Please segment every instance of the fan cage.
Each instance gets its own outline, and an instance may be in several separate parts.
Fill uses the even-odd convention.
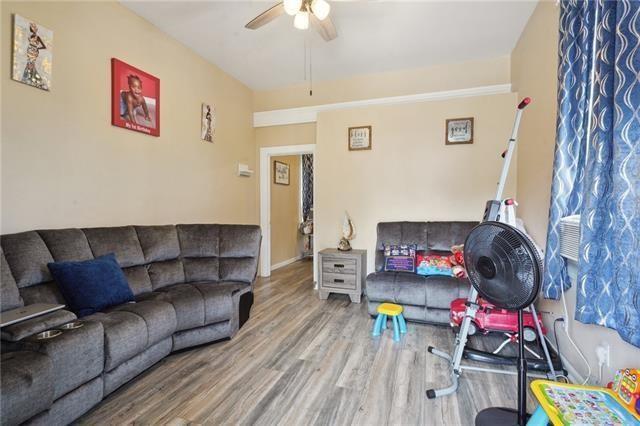
[[[468,276],[471,283],[482,297],[499,308],[515,310],[527,307],[535,300],[539,291],[542,267],[540,257],[535,246],[525,234],[512,226],[499,222],[488,221],[480,224],[471,231],[466,240],[464,254]],[[493,276],[480,266],[483,264],[491,264],[490,272],[496,272]]]

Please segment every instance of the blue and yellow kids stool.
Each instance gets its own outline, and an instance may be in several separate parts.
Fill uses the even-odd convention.
[[[406,333],[407,329],[405,320],[402,314],[403,310],[402,306],[390,303],[383,303],[378,306],[377,311],[378,315],[375,322],[372,335],[376,337],[381,335],[383,329],[386,329],[387,317],[389,316],[393,318],[394,335],[393,337],[394,341],[400,341],[400,333]]]

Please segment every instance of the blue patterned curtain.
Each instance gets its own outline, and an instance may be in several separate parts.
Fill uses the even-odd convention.
[[[599,1],[565,1],[561,3],[558,125],[544,286],[545,297],[557,298],[563,285],[565,289],[570,285],[563,260],[559,254],[559,221],[562,216],[581,213],[581,240],[578,273],[576,319],[584,323],[597,324],[616,329],[627,342],[640,346],[640,68],[640,2],[632,0]]]
[[[309,215],[313,207],[313,154],[302,155],[302,191],[303,219],[305,220],[309,219]]]
[[[564,259],[560,255],[560,221],[563,217],[578,214],[582,204],[582,185],[586,153],[589,117],[588,110],[592,73],[592,48],[594,29],[595,5],[592,1],[564,1],[560,3],[558,90],[557,98],[558,108],[556,142],[551,193],[550,213],[545,254],[545,262],[543,288],[544,297],[555,299],[560,297],[561,286],[565,290],[571,286]]]
[[[631,0],[601,1],[596,2],[596,26],[594,73],[594,93],[592,101],[592,122],[590,134],[589,159],[586,166],[584,200],[581,216],[581,242],[578,278],[576,319],[584,323],[596,324],[616,329],[624,340],[640,347],[640,2]]]

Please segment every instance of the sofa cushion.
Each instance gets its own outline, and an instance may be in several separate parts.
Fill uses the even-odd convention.
[[[25,304],[20,294],[16,283],[11,273],[3,252],[0,247],[0,312],[21,307]]]
[[[432,308],[449,309],[451,302],[455,299],[468,296],[471,284],[467,279],[460,279],[455,277],[443,276],[427,276],[426,281],[427,290],[426,297],[426,306]]]
[[[152,291],[152,285],[150,277],[146,266],[140,265],[142,266],[135,266],[122,269],[125,276],[134,295],[136,295],[151,291]]]
[[[55,262],[48,265],[61,291],[71,310],[80,317],[92,314],[103,309],[133,300],[134,296],[124,275],[113,254],[109,254],[90,260],[78,262]]]
[[[219,256],[219,226],[210,224],[198,224],[194,225],[176,225],[180,244],[181,254],[184,257],[215,257]]]
[[[104,374],[104,396],[109,394],[128,381],[131,380],[170,354],[172,347],[172,338],[166,338],[138,354],[134,357],[124,362],[112,370]],[[151,389],[152,392],[163,391],[156,389]]]
[[[218,281],[220,277],[219,270],[219,257],[209,257],[207,258],[187,258],[183,259],[183,263],[186,282],[209,281]]]
[[[232,258],[223,258],[219,258],[219,277],[221,281],[237,281],[251,284],[256,278],[258,262],[258,257]]]
[[[366,281],[366,291],[368,299],[372,301],[387,302],[425,306],[427,301],[426,296],[427,291],[426,286],[426,278],[418,275],[402,272],[377,272],[368,275]]]
[[[2,423],[9,425],[19,424],[39,413],[49,408],[53,400],[53,385],[52,374],[53,368],[51,360],[47,355],[26,351],[3,353],[1,357],[2,373],[0,377],[0,410],[2,414]]]
[[[427,222],[383,222],[378,224],[377,229],[377,250],[383,250],[384,245],[407,245],[411,244],[416,246],[416,250],[421,251],[426,249],[427,235]]]
[[[144,319],[147,327],[147,347],[156,343],[171,335],[176,330],[177,322],[175,310],[171,304],[166,302],[160,301],[148,300],[135,303],[121,305],[115,308],[114,311],[130,312],[135,314]]]
[[[260,227],[255,225],[220,225],[220,237],[219,248],[221,257],[258,257],[260,248],[261,236]]]
[[[102,373],[104,365],[104,354],[103,331],[102,325],[97,322],[85,321],[82,327],[76,329],[64,331],[61,335],[51,339],[41,340],[30,338],[17,343],[7,343],[8,350],[18,349],[27,350],[44,354],[50,358],[53,366],[52,379],[54,390],[54,400],[73,390],[84,383],[98,376]]]
[[[103,388],[104,386],[102,376],[99,376],[73,390],[55,401],[49,409],[36,416],[29,419],[27,426],[38,426],[69,425],[96,405],[103,399]]]
[[[104,367],[105,371],[110,371],[125,361],[135,356],[143,351],[147,346],[147,326],[144,318],[134,313],[130,312],[116,310],[109,312],[99,312],[85,318],[88,321],[96,321],[101,322],[104,330],[104,348],[105,362]]]
[[[148,265],[148,272],[151,282],[152,288],[155,290],[169,285],[186,282],[183,264],[180,259],[173,259],[175,260],[170,260],[152,263]]]
[[[55,261],[45,244],[37,232],[32,231],[14,234],[4,235],[0,238],[0,242],[7,262],[18,287],[21,288],[51,280],[51,276],[46,264]]]
[[[75,314],[66,310],[60,310],[52,312],[7,326],[1,329],[1,336],[2,340],[12,342],[19,341],[27,337],[72,321],[77,318]]]
[[[465,242],[467,236],[470,232],[479,222],[428,222],[427,227],[427,234],[428,250],[446,251],[450,251],[452,246],[462,244]]]
[[[172,304],[176,313],[177,323],[176,330],[184,330],[204,326],[205,316],[204,300],[201,292],[196,288],[189,284],[182,283],[165,287],[150,293],[143,294],[137,297],[137,300],[155,300],[164,301]]]
[[[20,289],[20,293],[23,299],[25,304],[43,303],[62,304],[67,304],[67,302],[62,295],[58,286],[55,282],[51,281]]]
[[[125,226],[121,227],[93,228],[83,229],[95,257],[102,256],[114,252],[121,267],[126,267],[138,265],[143,265],[145,262],[144,255],[134,227],[130,226]]]
[[[202,293],[204,299],[205,313],[205,323],[206,325],[231,319],[235,309],[238,307],[234,305],[232,296],[236,292],[248,285],[241,283],[232,283],[206,282],[204,283],[197,283],[191,284],[195,287]]]
[[[409,305],[425,306],[432,308],[449,309],[451,301],[457,298],[467,296],[470,283],[465,279],[459,279],[454,277],[438,276],[430,276],[426,277],[413,274],[393,272],[376,272],[368,275],[366,281],[366,292],[369,300],[379,302],[390,302]]]
[[[79,229],[61,229],[57,230],[41,230],[37,232],[46,244],[55,261],[79,261],[93,259],[94,257],[85,234]]]
[[[172,225],[164,226],[134,226],[147,263],[160,261],[174,259],[180,256],[180,246],[176,228]]]

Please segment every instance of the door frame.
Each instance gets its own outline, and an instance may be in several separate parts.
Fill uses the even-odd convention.
[[[259,171],[260,175],[260,224],[262,232],[262,236],[259,271],[261,277],[269,277],[271,274],[271,231],[270,227],[271,215],[271,166],[270,168],[271,157],[278,156],[294,155],[313,154],[314,174],[315,172],[315,144],[308,144],[304,145],[297,145],[266,147],[260,148],[260,167]],[[316,257],[314,254],[314,282],[315,280],[315,269]],[[314,231],[314,251],[316,246],[316,234]],[[315,206],[315,189],[314,191],[314,208]]]

